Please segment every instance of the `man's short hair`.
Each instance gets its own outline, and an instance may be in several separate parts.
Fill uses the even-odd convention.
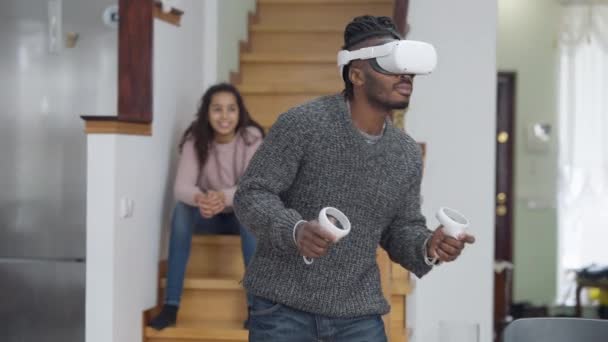
[[[396,39],[402,39],[401,35],[397,32],[397,29],[391,18],[384,16],[376,16],[364,15],[356,17],[349,23],[347,25],[344,32],[344,44],[341,49],[349,50],[354,46],[368,39],[378,37],[392,37]],[[352,99],[353,95],[353,85],[348,76],[349,70],[349,65],[347,65],[343,68],[342,77],[345,84],[345,88],[343,91],[344,96],[349,99]]]

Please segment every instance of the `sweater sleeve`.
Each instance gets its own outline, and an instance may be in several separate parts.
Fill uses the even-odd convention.
[[[200,169],[200,164],[196,155],[193,140],[187,140],[183,146],[182,152],[179,159],[174,187],[174,194],[177,200],[192,206],[196,206],[194,199],[194,195],[201,192],[197,185]]]
[[[432,231],[426,227],[426,218],[421,214],[420,201],[420,190],[422,167],[421,162],[417,165],[417,169],[413,179],[402,202],[398,213],[387,229],[383,232],[380,244],[387,251],[390,258],[412,272],[420,278],[430,271],[432,267],[425,262],[425,244],[428,238],[432,235]]]
[[[305,134],[302,129],[305,125],[297,123],[302,120],[296,112],[289,112],[282,115],[273,126],[252,159],[244,175],[239,182],[239,186],[234,198],[234,210],[241,223],[251,229],[260,241],[265,240],[278,250],[288,253],[295,253],[297,249],[292,237],[292,232],[294,225],[303,218],[296,210],[286,207],[281,198],[281,194],[290,188],[296,175],[305,150]]]

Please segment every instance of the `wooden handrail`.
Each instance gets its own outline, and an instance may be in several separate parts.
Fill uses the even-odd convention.
[[[120,121],[127,121],[148,123],[152,122],[153,90],[153,67],[152,63],[153,47],[153,14],[154,2],[147,0],[119,0],[119,18],[120,16],[118,35],[119,40],[118,57],[118,117]]]
[[[393,20],[396,26],[399,33],[405,38],[409,32],[408,16],[409,6],[409,0],[394,0],[393,16]]]
[[[112,134],[133,135],[152,136],[152,123],[132,122],[122,120],[117,116],[104,116],[84,115],[80,117],[85,121],[85,134]]]

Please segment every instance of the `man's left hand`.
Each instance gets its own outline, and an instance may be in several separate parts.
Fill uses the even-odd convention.
[[[441,226],[435,230],[427,246],[427,252],[431,258],[436,258],[442,262],[448,262],[453,261],[460,255],[466,244],[473,244],[475,241],[475,237],[468,234],[463,234],[455,238],[450,236],[445,233],[442,226]]]

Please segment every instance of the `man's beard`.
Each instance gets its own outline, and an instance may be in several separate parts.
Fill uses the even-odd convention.
[[[409,105],[409,98],[408,100],[404,100],[399,102],[395,102],[389,103],[389,106],[391,110],[405,110]]]
[[[369,84],[371,85],[366,86],[366,94],[371,105],[377,108],[387,111],[398,110],[402,110],[406,109],[409,105],[409,98],[401,101],[392,101],[385,98],[374,89],[374,84]]]
[[[390,97],[390,93],[385,96],[377,90],[382,89],[382,84],[373,77],[367,77],[367,82],[365,85],[365,93],[368,98],[371,105],[382,110],[387,111],[398,110],[402,110],[406,109],[409,105],[409,97],[400,101],[392,101],[387,98]]]

